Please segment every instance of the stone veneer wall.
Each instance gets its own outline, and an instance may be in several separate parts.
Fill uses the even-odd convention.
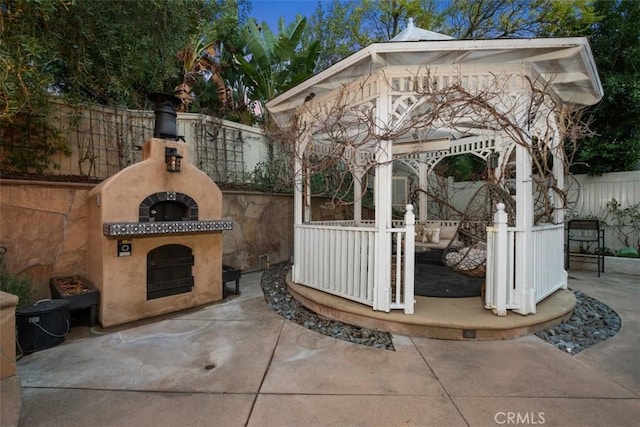
[[[87,195],[96,185],[90,184],[0,179],[0,244],[9,248],[5,257],[9,272],[25,275],[33,279],[36,291],[35,299],[50,298],[48,283],[51,277],[70,275],[87,275]],[[223,208],[222,219],[233,221],[233,230],[223,232],[223,263],[239,268],[246,272],[264,269],[267,265],[290,261],[293,255],[293,197],[289,195],[247,192],[223,191]],[[330,208],[322,207],[324,200],[313,198],[313,220],[352,219],[352,206]],[[362,216],[373,219],[373,213],[365,210]]]
[[[0,244],[8,248],[5,258],[9,272],[28,276],[33,280],[37,299],[50,297],[48,284],[51,277],[70,275],[87,275],[87,195],[96,185],[68,183],[1,179],[0,184]],[[293,254],[293,197],[289,195],[223,191],[223,220],[233,221],[233,230],[223,232],[223,263],[239,268],[246,272],[265,268],[268,261],[272,264],[290,260]]]
[[[289,195],[281,195],[258,193],[234,192],[223,192],[223,220],[234,220],[233,230],[223,232],[223,263],[248,271],[259,270],[267,267],[267,262],[273,264],[290,260],[293,255],[293,197]]]
[[[293,255],[293,196],[273,194],[238,192],[223,192],[223,220],[230,219],[234,221],[234,229],[223,234],[223,263],[239,267],[244,270],[259,270],[265,268],[268,261],[272,264],[290,260]],[[334,208],[323,207],[325,199],[321,198],[312,198],[313,221],[349,219],[353,219],[353,206],[344,204]],[[364,217],[374,219],[374,213],[366,208],[363,213]]]
[[[0,183],[0,244],[8,248],[4,256],[8,271],[30,277],[33,281],[36,292],[35,299],[47,298],[50,296],[48,287],[49,279],[54,276],[79,274],[86,275],[87,225],[87,196],[94,185],[11,180],[2,179]]]

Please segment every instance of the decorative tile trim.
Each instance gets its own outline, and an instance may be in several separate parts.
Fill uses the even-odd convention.
[[[233,229],[233,221],[212,220],[210,221],[173,221],[151,222],[113,223],[103,223],[103,234],[108,237],[133,236],[149,236],[173,234],[186,234],[209,233]]]

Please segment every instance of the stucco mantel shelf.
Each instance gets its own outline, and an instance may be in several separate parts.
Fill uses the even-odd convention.
[[[148,237],[152,237],[160,235],[183,234],[208,233],[223,231],[233,229],[233,221],[210,220],[208,221],[171,221],[149,222],[133,222],[103,223],[103,234],[108,237],[122,237],[127,236]]]

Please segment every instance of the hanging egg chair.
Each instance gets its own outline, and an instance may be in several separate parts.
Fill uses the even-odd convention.
[[[465,209],[454,237],[443,252],[442,261],[445,266],[459,273],[472,277],[485,277],[486,273],[487,234],[486,227],[493,225],[494,212],[498,203],[503,203],[509,219],[509,225],[513,226],[515,215],[515,202],[512,196],[497,184],[492,182],[487,182],[473,194]]]

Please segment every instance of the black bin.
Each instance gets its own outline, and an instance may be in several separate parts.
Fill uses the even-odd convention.
[[[48,299],[41,300],[32,305],[18,308],[16,310],[16,322],[17,340],[21,350],[24,353],[30,353],[53,347],[62,342],[69,331],[70,323],[70,318],[69,301],[62,299],[57,299],[53,300]]]

